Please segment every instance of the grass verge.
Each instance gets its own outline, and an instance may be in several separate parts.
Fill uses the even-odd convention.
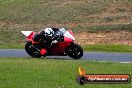
[[[100,51],[103,52],[101,51],[110,52],[132,52],[132,46],[124,45],[109,45],[105,44],[102,44],[98,45],[91,45],[83,46],[83,49],[86,51]]]
[[[13,43],[15,44],[2,44],[0,45],[0,49],[25,49],[25,43],[17,44]]]
[[[67,60],[51,59],[47,59],[21,58],[0,58],[0,88],[88,88],[86,87],[93,88],[130,88],[132,87],[132,83],[128,84],[89,84],[81,86],[80,85],[76,83],[76,76],[78,73],[78,68],[79,66],[83,66],[86,70],[87,73],[92,74],[92,73],[99,74],[128,74],[132,75],[132,64],[127,64],[108,62],[99,62],[93,61],[75,60]]]

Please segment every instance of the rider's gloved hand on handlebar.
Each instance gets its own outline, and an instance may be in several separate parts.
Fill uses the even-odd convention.
[[[54,40],[58,40],[56,41],[60,42],[64,41],[64,36],[62,35],[56,35],[54,38]]]

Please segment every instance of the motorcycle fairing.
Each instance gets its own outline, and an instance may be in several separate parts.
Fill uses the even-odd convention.
[[[64,37],[71,38],[69,39],[75,40],[75,39],[72,34],[68,31],[66,31],[64,35]]]
[[[21,31],[22,33],[23,34],[27,37],[29,37],[33,31]]]
[[[66,47],[70,45],[70,43],[74,41],[75,39],[73,36],[73,34],[71,30],[67,30],[64,34],[63,37],[64,35],[64,41],[63,42],[59,42],[55,44],[52,46],[54,47],[50,48],[49,52],[50,50],[49,55],[54,55],[52,56],[57,55],[65,55],[64,52]],[[28,41],[32,41],[32,44],[36,43],[40,43],[38,42],[34,42],[32,38],[34,35],[35,33],[36,35],[36,32],[30,31],[20,31],[26,36],[26,40]],[[41,54],[45,53],[45,50],[43,50],[40,52]],[[54,46],[55,45],[55,48]]]
[[[38,43],[40,42],[34,42],[32,39],[34,34],[36,34],[36,32],[30,31],[21,31],[23,35],[24,34],[26,37],[27,42],[28,41],[32,41],[32,44]]]

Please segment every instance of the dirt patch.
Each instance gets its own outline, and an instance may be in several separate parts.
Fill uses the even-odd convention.
[[[119,44],[128,45],[132,45],[132,33],[131,32],[123,31],[113,31],[109,32],[105,32],[91,33],[85,32],[76,34],[75,36],[76,38],[76,42],[82,45],[95,44]]]

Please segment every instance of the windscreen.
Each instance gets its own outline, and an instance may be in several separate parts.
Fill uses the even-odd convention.
[[[62,28],[63,29],[59,29],[60,33],[60,35],[64,35],[66,33],[66,29]]]

